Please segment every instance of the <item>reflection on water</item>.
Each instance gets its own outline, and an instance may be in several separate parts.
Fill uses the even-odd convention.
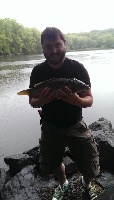
[[[31,55],[27,56],[16,56],[0,58],[0,161],[1,167],[4,166],[3,157],[14,154],[21,153],[26,150],[35,146],[38,144],[38,140],[40,136],[40,132],[39,117],[37,109],[34,109],[29,105],[27,96],[18,96],[17,93],[19,91],[28,88],[29,84],[29,80],[30,74],[34,65],[43,61],[44,59],[43,55]],[[69,52],[65,55],[72,59],[79,60],[77,61],[82,62],[87,69],[90,75],[92,84],[92,90],[94,98],[94,103],[91,108],[83,109],[83,115],[88,125],[100,117],[104,117],[110,120],[114,126],[114,90],[113,84],[114,70],[114,50],[106,50],[104,51],[97,51],[75,52]]]
[[[29,84],[29,80],[30,74],[35,63],[41,63],[44,58],[41,56],[37,56],[36,60],[34,60],[36,56],[32,56],[33,60],[32,59],[31,61],[29,56],[27,61],[27,56],[25,57],[20,58],[22,59],[16,57],[15,60],[6,58],[6,62],[3,62],[3,58],[1,63],[0,64],[0,167],[4,166],[6,167],[2,159],[6,156],[14,154],[21,153],[24,151],[37,145],[40,132],[39,120],[39,116],[37,111],[35,108],[35,110],[31,108],[28,102],[28,97],[21,98],[17,94],[17,92],[25,88],[28,88]],[[18,60],[20,59],[21,61]]]
[[[19,64],[23,61],[25,64],[26,60],[29,65],[29,60],[32,64],[35,60],[36,62],[38,60],[39,61],[43,59],[44,59],[44,58],[43,54],[38,54],[40,55],[17,55],[13,56],[12,54],[12,56],[8,56],[0,57],[0,66],[7,65],[7,63],[14,63],[14,66],[16,62],[17,63]],[[33,62],[31,62],[32,60]]]
[[[20,68],[20,65],[17,69],[17,67],[14,69],[10,68],[1,70],[0,73],[0,83],[1,89],[2,91],[4,86],[5,88],[9,87],[12,87],[14,84],[14,87],[17,82],[17,85],[20,81],[21,83],[23,82],[28,78],[32,69],[32,67],[28,68],[26,67],[22,68],[22,65]]]

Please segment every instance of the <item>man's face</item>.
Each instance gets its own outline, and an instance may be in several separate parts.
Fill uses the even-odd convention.
[[[63,40],[62,41],[60,37],[58,37],[54,40],[45,39],[45,41],[44,39],[42,46],[44,55],[46,59],[50,64],[55,65],[59,65],[63,60],[65,56],[66,51],[66,47]]]

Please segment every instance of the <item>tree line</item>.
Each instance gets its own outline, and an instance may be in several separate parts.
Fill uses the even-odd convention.
[[[35,28],[31,28],[25,27],[22,25],[16,22],[16,20],[8,18],[3,18],[5,19],[0,19],[0,55],[23,54],[31,54],[42,53],[42,49],[40,41],[41,32]],[[114,47],[114,29],[108,29],[104,30],[94,30],[89,32],[73,33],[69,33],[65,34],[66,39],[67,43],[67,51],[87,50],[96,49],[113,49]]]

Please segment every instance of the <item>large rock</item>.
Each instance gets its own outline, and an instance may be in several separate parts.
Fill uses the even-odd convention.
[[[15,155],[7,157],[4,160],[7,165],[9,165],[9,169],[4,176],[6,176],[4,186],[2,184],[1,200],[47,200],[47,199],[51,200],[54,189],[58,184],[58,182],[53,174],[43,174],[40,168],[39,161],[39,146],[36,147],[25,152],[21,155]],[[107,120],[101,117],[99,120],[93,123],[89,126],[92,131],[94,137],[97,142],[99,147],[100,159],[101,171],[98,177],[91,183],[95,185],[98,194],[102,192],[106,189],[110,187],[114,184],[114,174],[113,176],[114,168],[114,163],[112,162],[114,157],[114,134],[111,123]],[[64,158],[63,160],[66,167],[66,173],[70,183],[68,191],[65,194],[63,200],[76,200],[74,199],[83,200],[81,199],[87,200],[86,196],[84,196],[84,190],[78,179],[80,175],[73,160],[72,159],[72,155],[67,146],[65,152]],[[108,190],[108,192],[112,193],[112,190]],[[108,200],[107,198],[103,200]]]
[[[5,162],[8,166],[9,164],[10,170],[13,174],[16,174],[18,172],[24,167],[28,165],[33,164],[33,162],[32,157],[26,154],[17,154],[15,155],[8,156],[5,158],[4,159]]]
[[[97,121],[96,121],[90,125],[89,126],[89,127],[92,131],[94,137],[98,145],[100,157],[100,164],[101,168],[108,170],[112,170],[113,172],[114,168],[114,162],[112,162],[114,158],[114,129],[113,131],[111,122],[106,119],[102,118],[101,118]]]
[[[6,178],[6,174],[4,169],[2,168],[0,168],[0,193],[3,189],[5,184]]]

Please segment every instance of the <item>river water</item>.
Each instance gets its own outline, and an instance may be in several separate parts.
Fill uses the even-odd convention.
[[[44,60],[44,55],[30,55],[28,56],[15,56],[0,58],[0,167],[7,167],[4,162],[4,157],[11,155],[18,154],[22,153],[22,152],[34,147],[38,144],[38,142],[40,135],[40,121],[37,109],[33,109],[28,102],[28,96],[18,96],[17,93],[19,91],[28,88],[29,84],[29,80],[30,74],[35,64],[40,63]],[[91,79],[92,87],[92,91],[94,99],[93,107],[83,109],[83,116],[86,121],[88,125],[101,117],[103,117],[111,121],[113,128],[114,126],[114,49],[109,50],[84,51],[80,52],[67,52],[66,56],[77,61],[82,62],[88,71]]]

